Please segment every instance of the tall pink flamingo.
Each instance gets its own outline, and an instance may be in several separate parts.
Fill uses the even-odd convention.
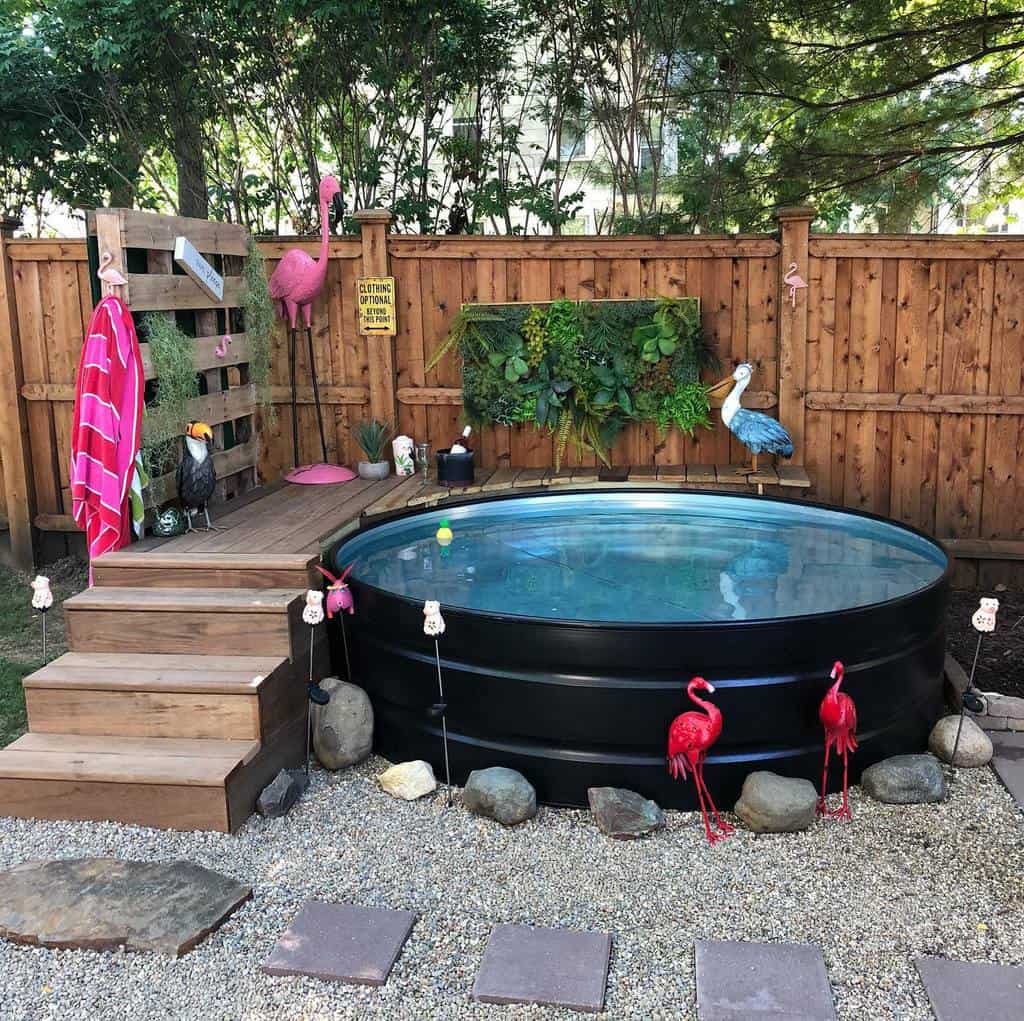
[[[789,287],[789,295],[791,299],[792,307],[796,308],[796,295],[797,289],[803,288],[807,288],[807,284],[797,272],[798,267],[796,262],[793,262],[788,265],[787,271],[783,278],[783,283]]]
[[[734,827],[722,821],[703,778],[703,769],[708,750],[718,738],[722,729],[721,711],[713,704],[699,697],[697,691],[715,692],[714,686],[701,677],[693,677],[687,687],[687,694],[693,703],[702,709],[704,713],[692,711],[681,714],[674,719],[669,730],[667,756],[669,772],[674,779],[685,779],[688,767],[693,775],[708,841],[712,844],[734,832]],[[715,822],[715,830],[711,826],[708,815],[708,805]]]
[[[850,696],[838,690],[844,678],[844,665],[836,660],[830,675],[833,683],[820,704],[819,717],[825,731],[825,748],[821,795],[817,804],[817,814],[830,817],[850,820],[852,816],[848,801],[848,753],[857,749],[856,729],[857,719],[855,704]],[[835,810],[827,810],[825,797],[828,771],[829,753],[832,745],[843,760],[843,786],[841,807]]]
[[[324,286],[328,264],[329,224],[328,209],[332,203],[339,214],[343,211],[340,186],[332,175],[322,177],[319,186],[319,209],[321,224],[321,245],[318,259],[313,259],[301,248],[290,248],[281,259],[269,280],[269,292],[277,305],[280,316],[288,322],[290,331],[289,364],[292,404],[293,463],[297,466],[299,460],[297,418],[296,365],[297,322],[300,309],[307,336],[312,383],[324,463],[327,461],[327,448],[315,365],[311,321],[313,304]]]

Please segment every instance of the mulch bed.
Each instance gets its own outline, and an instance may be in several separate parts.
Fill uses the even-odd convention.
[[[952,592],[947,620],[948,650],[969,675],[977,643],[978,634],[971,625],[971,618],[978,605],[981,596],[996,596],[1000,602],[996,630],[984,638],[975,678],[975,685],[982,690],[1024,697],[1024,594],[1014,591],[967,590]]]

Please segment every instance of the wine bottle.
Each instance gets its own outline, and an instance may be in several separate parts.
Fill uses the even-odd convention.
[[[463,431],[462,436],[453,443],[450,449],[450,454],[461,454],[467,452],[467,448],[462,441],[465,440],[467,441],[472,431],[472,427],[467,425]]]

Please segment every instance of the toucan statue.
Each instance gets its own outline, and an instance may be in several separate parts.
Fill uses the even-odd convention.
[[[210,452],[213,444],[213,430],[206,423],[195,421],[188,424],[184,438],[184,453],[177,472],[177,489],[179,498],[185,513],[188,531],[195,531],[192,520],[194,512],[202,511],[208,531],[213,529],[208,510],[208,503],[212,496],[216,485],[216,473]]]

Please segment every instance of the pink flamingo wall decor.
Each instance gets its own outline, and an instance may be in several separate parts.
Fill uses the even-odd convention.
[[[796,293],[798,289],[807,288],[807,284],[797,272],[798,267],[796,262],[791,262],[788,267],[783,279],[784,284],[788,286],[792,307],[796,308]]]
[[[281,259],[269,280],[269,290],[281,317],[287,321],[289,329],[289,366],[292,401],[292,416],[293,460],[297,468],[299,459],[298,442],[296,377],[296,354],[298,319],[300,311],[307,336],[311,378],[322,450],[323,462],[327,461],[327,447],[317,379],[312,331],[312,308],[324,285],[328,266],[329,224],[328,208],[333,204],[339,215],[343,210],[340,185],[333,176],[327,175],[321,179],[319,186],[319,211],[321,223],[321,240],[319,256],[316,260],[300,248],[289,249]]]
[[[714,686],[701,677],[693,677],[686,688],[689,699],[704,712],[691,711],[681,714],[674,719],[669,729],[667,756],[669,772],[674,779],[686,779],[688,769],[692,772],[702,813],[708,842],[712,844],[734,832],[734,827],[722,821],[704,780],[703,770],[708,750],[718,738],[722,729],[722,714],[714,704],[699,697],[697,691],[714,693]],[[712,828],[708,813],[708,807],[716,825]]]
[[[852,816],[848,801],[848,753],[857,749],[856,729],[857,719],[855,704],[850,696],[838,690],[844,679],[844,665],[839,661],[835,661],[830,676],[834,682],[820,704],[819,717],[825,731],[825,746],[821,793],[817,806],[817,814],[829,817],[850,820]],[[830,748],[834,747],[843,760],[843,779],[842,804],[840,808],[830,811],[826,807],[826,791]]]
[[[126,278],[117,268],[112,265],[113,261],[113,255],[108,251],[103,251],[100,256],[99,267],[97,271],[97,276],[103,284],[114,286],[124,285],[128,282]]]

